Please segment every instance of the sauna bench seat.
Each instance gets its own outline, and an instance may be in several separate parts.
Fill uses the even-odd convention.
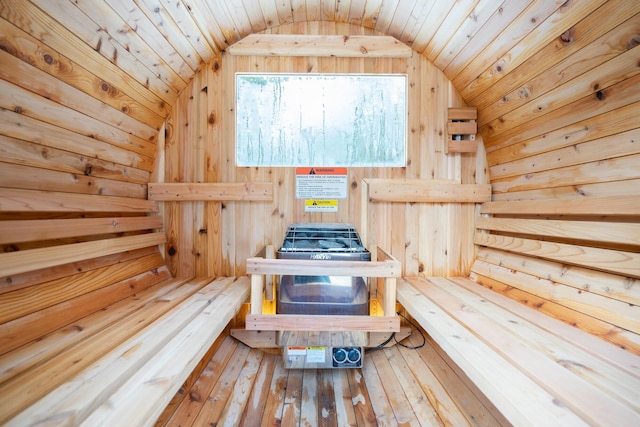
[[[563,425],[640,425],[640,357],[484,287],[466,278],[404,278],[397,281],[397,300],[477,387],[513,425]]]
[[[0,360],[1,375],[0,390],[0,425],[14,426],[43,425],[131,426],[152,425],[208,350],[249,296],[250,282],[248,278],[221,277],[217,278],[168,279],[83,318],[2,356]]]

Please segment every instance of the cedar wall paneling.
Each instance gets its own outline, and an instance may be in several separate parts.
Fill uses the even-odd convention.
[[[254,180],[274,182],[273,203],[164,203],[167,262],[173,274],[243,274],[243,260],[264,243],[279,245],[287,225],[298,220],[349,221],[360,227],[360,180],[364,177],[398,177],[486,182],[490,174],[494,201],[507,204],[488,209],[480,232],[474,236],[475,209],[457,204],[370,204],[369,237],[402,260],[406,275],[466,274],[475,259],[473,241],[479,249],[471,275],[480,283],[639,353],[638,235],[640,188],[640,104],[638,55],[640,32],[640,2],[634,0],[469,2],[370,2],[342,0],[333,8],[318,0],[273,2],[188,2],[161,2],[155,7],[149,2],[68,2],[5,0],[0,3],[0,215],[5,230],[17,230],[17,224],[45,234],[3,241],[2,252],[44,248],[144,232],[132,224],[124,231],[110,229],[99,235],[80,235],[70,227],[51,233],[53,219],[143,216],[148,181],[223,182]],[[406,169],[349,169],[349,199],[341,200],[338,214],[308,215],[293,197],[294,171],[280,168],[241,169],[233,167],[233,73],[237,70],[308,71],[317,72],[408,72],[410,77],[409,164]],[[379,33],[393,36],[411,46],[416,53],[409,60],[320,58],[231,58],[219,53],[246,35],[266,30],[271,32],[341,34]],[[478,120],[485,147],[477,156],[444,154],[445,107],[465,104],[478,107]],[[2,293],[72,272],[52,269],[3,279]],[[118,262],[107,258],[84,263],[80,268]],[[557,221],[541,227],[537,219]],[[31,219],[42,223],[15,223]]]
[[[179,91],[187,83],[176,78],[169,85],[147,67],[155,60],[149,55],[144,63],[136,61],[130,53],[143,44],[124,33],[118,36],[123,44],[96,38],[96,23],[79,25],[84,14],[70,3],[42,2],[39,6],[32,2],[7,0],[0,2],[0,313],[0,355],[143,289],[171,277],[157,246],[165,240],[162,225],[157,204],[147,200],[147,185],[154,169],[158,133]],[[104,14],[103,28],[119,28],[122,20],[113,14]],[[62,24],[68,16],[77,17],[66,26]],[[127,37],[130,49],[124,47]]]
[[[493,191],[493,204],[485,205],[476,241],[480,247],[471,277],[484,285],[640,354],[640,70],[638,41],[640,36],[640,2],[608,1],[536,52],[513,51],[501,64],[505,71],[487,75],[491,85],[480,91],[471,85],[462,91],[470,104],[478,107],[480,131],[484,138]]]
[[[445,154],[447,107],[462,105],[461,99],[446,77],[424,57],[416,53],[409,59],[370,58],[258,57],[223,55],[199,73],[181,95],[168,121],[165,155],[165,182],[226,182],[269,181],[274,183],[274,201],[268,202],[165,202],[165,221],[168,233],[167,260],[174,274],[221,275],[245,274],[245,259],[266,244],[280,245],[286,229],[291,223],[304,221],[349,222],[361,228],[361,178],[402,178],[445,179],[463,183],[485,183],[484,151],[474,154]],[[269,72],[356,73],[407,73],[409,78],[409,115],[408,164],[406,168],[348,168],[348,199],[339,200],[338,213],[304,213],[303,200],[295,200],[295,168],[236,167],[234,148],[234,73],[248,71]],[[405,275],[467,275],[475,256],[473,238],[476,205],[455,203],[369,203],[368,245],[381,245],[402,261]],[[312,22],[281,26],[273,30],[283,33],[318,34],[371,34],[361,27],[325,22]]]

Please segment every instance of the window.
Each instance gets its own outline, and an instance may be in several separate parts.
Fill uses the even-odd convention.
[[[407,77],[401,74],[269,74],[237,73],[236,79],[236,161],[238,166],[389,166],[400,167],[406,165],[407,116]]]

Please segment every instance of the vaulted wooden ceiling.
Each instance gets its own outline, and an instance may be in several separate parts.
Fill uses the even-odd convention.
[[[164,99],[169,100],[184,87],[198,69],[230,45],[248,35],[288,23],[303,21],[329,21],[359,25],[395,37],[426,57],[443,71],[470,104],[510,71],[550,43],[570,43],[572,36],[572,27],[602,4],[604,0],[577,1],[555,0],[462,0],[455,2],[431,0],[196,0],[113,0],[99,1],[33,0],[40,10],[31,13],[38,17],[50,16],[58,22],[43,25],[42,31],[60,37],[73,49],[82,40],[135,79],[152,88]],[[15,11],[33,8],[24,2],[7,1],[4,6]],[[77,36],[81,40],[70,40],[63,28]],[[61,53],[68,49],[56,49]]]
[[[637,45],[640,2],[633,0],[460,0],[455,2],[435,0],[201,0],[3,0],[0,5],[5,41],[0,47],[8,51],[26,49],[32,43],[33,58],[20,58],[48,72],[53,67],[58,78],[88,93],[93,93],[115,107],[157,129],[180,93],[198,71],[232,44],[253,33],[275,31],[280,25],[306,21],[334,22],[339,33],[362,27],[373,33],[391,35],[432,61],[453,83],[467,104],[478,107],[480,129],[487,143],[494,134],[514,127],[503,122],[523,123],[550,110],[596,92],[603,84],[589,84],[577,91],[558,90],[548,99],[533,100],[551,91]],[[598,75],[610,75],[604,67]],[[629,77],[628,70],[618,80]]]

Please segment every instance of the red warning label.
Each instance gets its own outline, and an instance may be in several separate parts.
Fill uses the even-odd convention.
[[[296,169],[296,174],[299,175],[347,175],[347,168],[335,167],[300,167]]]

